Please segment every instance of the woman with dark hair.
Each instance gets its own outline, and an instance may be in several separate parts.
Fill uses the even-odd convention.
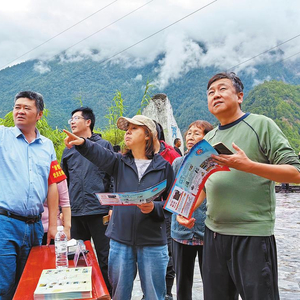
[[[172,249],[173,263],[175,268],[177,292],[177,300],[192,300],[192,291],[194,271],[196,255],[198,257],[199,267],[202,275],[202,262],[203,240],[205,224],[204,223],[206,216],[206,201],[205,199],[199,208],[195,210],[192,216],[195,220],[195,224],[193,228],[188,228],[179,224],[177,220],[180,216],[172,215],[171,236],[173,238],[172,245]],[[186,146],[189,151],[197,142],[201,141],[206,133],[213,129],[212,125],[206,121],[198,120],[189,125],[188,129],[185,135]],[[180,157],[175,159],[172,165],[176,175],[185,157]]]
[[[146,300],[163,300],[165,296],[165,278],[168,261],[168,253],[165,220],[165,213],[168,213],[162,209],[174,179],[172,166],[159,155],[154,153],[154,138],[157,134],[155,123],[150,119],[142,115],[136,115],[132,119],[122,117],[118,119],[117,124],[119,129],[126,131],[124,138],[127,151],[124,155],[105,149],[100,145],[76,136],[66,130],[67,136],[65,140],[67,148],[75,145],[77,150],[85,157],[109,174],[113,176],[116,192],[134,192],[143,190],[167,179],[167,187],[162,196],[149,203],[131,206],[115,206],[106,233],[110,239],[110,249],[108,265],[109,280],[112,286],[112,299],[117,300],[127,300],[131,299],[133,284],[138,269],[142,289]]]

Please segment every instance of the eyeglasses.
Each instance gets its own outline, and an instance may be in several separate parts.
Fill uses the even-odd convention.
[[[78,121],[80,119],[85,119],[85,118],[80,116],[76,116],[68,120],[68,124],[70,124],[74,121]]]

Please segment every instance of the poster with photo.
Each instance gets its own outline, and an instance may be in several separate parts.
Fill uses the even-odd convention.
[[[218,153],[206,140],[202,140],[193,146],[193,147],[185,157],[175,179],[173,186],[165,204],[164,208],[173,213],[179,214],[187,218],[191,217],[195,205],[198,197],[208,177],[215,172],[220,171],[231,171],[228,167],[219,165],[211,159],[211,154],[219,155]]]

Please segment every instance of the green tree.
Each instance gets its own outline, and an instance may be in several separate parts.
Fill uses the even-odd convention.
[[[152,89],[155,87],[152,83],[151,85],[149,80],[147,80],[145,89],[141,102],[139,110],[137,111],[137,115],[140,115],[142,111],[149,103],[152,97],[151,94]]]
[[[287,84],[283,82],[273,80],[271,81],[267,81],[253,88],[245,99],[244,104],[244,111],[248,111],[253,113],[262,114],[274,120],[286,136],[297,154],[300,150],[300,86],[295,86]]]
[[[64,140],[64,138],[67,136],[57,128],[53,129],[51,127],[48,123],[47,118],[48,114],[48,110],[44,110],[44,112],[43,116],[37,123],[37,128],[43,136],[47,137],[48,138],[53,142],[54,146],[56,152],[57,160],[60,163],[63,151],[65,147]]]
[[[111,105],[108,109],[108,114],[104,117],[108,119],[109,124],[105,130],[101,131],[102,137],[106,140],[107,140],[113,145],[117,145],[124,146],[123,141],[124,135],[124,131],[121,130],[117,128],[117,121],[119,117],[123,116],[124,110],[125,112],[124,100],[120,91],[116,91],[114,98],[112,99],[112,103]]]
[[[83,100],[82,95],[80,95],[74,98],[76,99],[74,100],[79,101],[80,107],[84,106],[83,105]]]
[[[3,119],[0,118],[0,125],[3,125],[7,127],[13,127],[14,125],[13,116],[12,111],[8,113],[7,113]]]

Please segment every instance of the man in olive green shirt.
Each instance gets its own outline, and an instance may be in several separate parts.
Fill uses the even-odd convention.
[[[265,116],[245,113],[240,109],[243,101],[243,85],[240,79],[233,73],[220,73],[210,79],[207,88],[208,106],[209,110],[220,122],[219,126],[207,134],[204,138],[211,144],[222,142],[235,153],[231,155],[212,155],[213,159],[220,164],[230,167],[231,172],[217,172],[211,175],[205,185],[207,204],[206,230],[204,238],[203,271],[204,300],[237,300],[239,295],[244,299],[279,300],[276,244],[274,236],[275,212],[276,201],[275,194],[275,182],[300,183],[300,165],[299,160],[283,133],[273,121]],[[193,220],[185,221],[187,226],[193,226]]]

